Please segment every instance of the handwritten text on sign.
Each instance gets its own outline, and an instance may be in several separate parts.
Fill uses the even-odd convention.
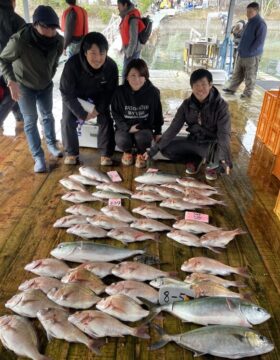
[[[191,290],[186,287],[180,286],[176,287],[166,285],[168,286],[162,286],[159,290],[159,303],[162,305],[172,303],[178,301],[183,301],[187,299]]]
[[[110,171],[106,173],[108,174],[108,175],[112,181],[113,182],[121,182],[122,180],[120,176],[117,171]]]
[[[209,221],[209,215],[201,213],[193,212],[186,211],[185,214],[185,219],[188,220],[194,220],[208,223]]]
[[[110,200],[109,198],[108,205],[111,206],[121,206],[121,199],[117,199],[111,198]]]

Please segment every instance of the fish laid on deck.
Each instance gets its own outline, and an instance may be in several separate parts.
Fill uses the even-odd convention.
[[[119,193],[111,191],[105,191],[101,190],[99,191],[93,192],[92,195],[93,196],[98,199],[104,200],[113,199],[125,199],[130,197],[127,194]]]
[[[159,172],[147,172],[142,175],[136,177],[134,180],[139,183],[150,185],[158,185],[166,183],[175,183],[176,181],[177,176],[176,175]]]
[[[111,182],[110,179],[107,174],[104,173],[92,167],[88,166],[81,166],[79,169],[80,174],[92,180],[95,180],[101,182],[109,183]]]
[[[141,241],[150,240],[157,240],[157,235],[146,232],[143,232],[139,230],[128,227],[123,227],[125,228],[119,228],[110,230],[106,235],[110,237],[120,241],[124,244]]]
[[[105,191],[109,191],[112,192],[125,194],[132,195],[133,192],[125,187],[119,184],[118,184],[111,182],[109,183],[102,183],[97,185],[96,188],[96,189]]]
[[[164,200],[164,197],[163,197],[157,193],[150,191],[139,191],[135,193],[130,197],[133,199],[142,200],[140,201],[149,202],[153,202],[160,201]]]
[[[237,281],[231,281],[214,275],[195,272],[190,275],[186,276],[186,277],[184,281],[187,283],[191,284],[193,283],[197,283],[201,281],[210,281],[221,285],[228,288],[229,287],[245,287],[247,286],[243,283],[245,282]]]
[[[165,224],[153,219],[139,219],[130,224],[131,227],[142,230],[147,231],[153,232],[168,231],[172,229],[171,227]]]
[[[68,215],[56,220],[56,221],[53,225],[53,227],[58,228],[68,228],[75,225],[80,224],[88,224],[88,221],[87,221],[85,216],[79,215]]]
[[[100,184],[100,182],[96,180],[93,180],[89,178],[79,174],[73,174],[69,176],[69,178],[84,185],[95,186],[99,184]]]
[[[68,265],[65,263],[63,261],[51,258],[47,258],[43,259],[35,260],[34,261],[28,264],[24,267],[24,269],[33,273],[40,276],[45,276],[54,277],[59,279],[63,277],[68,271],[70,269]]]
[[[73,205],[65,210],[65,212],[75,215],[87,216],[89,217],[97,215],[100,215],[101,213],[100,211],[85,205],[81,204],[76,204],[78,205]]]
[[[107,231],[99,227],[94,226],[88,223],[86,224],[78,224],[71,227],[66,230],[67,233],[82,237],[83,238],[87,239],[98,238],[103,238],[107,236]]]
[[[177,217],[175,215],[171,214],[155,205],[143,205],[132,209],[133,214],[134,213],[137,213],[148,218],[157,219],[177,219]]]
[[[113,219],[109,216],[102,214],[103,215],[98,215],[91,217],[87,217],[87,221],[94,226],[100,227],[104,229],[109,230],[117,228],[129,227],[129,224],[123,221]]]
[[[111,217],[116,220],[128,223],[135,221],[136,219],[125,207],[121,206],[107,206],[102,208],[101,209],[101,210],[106,216]]]
[[[85,269],[89,271],[97,276],[101,278],[103,278],[111,274],[111,272],[112,268],[117,264],[106,262],[98,261],[96,262],[90,262],[84,263],[75,268],[76,269]]]
[[[175,199],[169,198],[171,199],[166,199],[161,202],[159,206],[169,208],[175,210],[185,211],[186,210],[194,210],[200,208],[204,207],[203,206],[193,203],[185,201],[182,199]]]
[[[223,248],[238,235],[245,234],[247,233],[241,229],[237,228],[237,229],[229,231],[219,230],[212,231],[202,236],[201,236],[200,240],[204,247],[205,246],[218,247]]]
[[[60,199],[79,204],[80,203],[96,201],[100,201],[101,200],[97,198],[90,194],[89,192],[85,191],[74,191],[64,194]]]
[[[181,219],[181,220],[176,221],[172,226],[176,229],[184,231],[191,232],[196,234],[207,233],[211,231],[219,230],[219,228],[215,226],[200,221],[194,220]]]
[[[36,277],[26,281],[21,284],[20,285],[18,289],[21,291],[25,291],[29,289],[38,289],[42,291],[46,294],[54,287],[58,288],[63,285],[60,280],[59,280],[55,278],[44,276],[40,276],[42,277]]]
[[[79,182],[76,181],[70,178],[64,178],[59,180],[59,183],[69,190],[86,191],[86,189],[84,185]]]
[[[184,178],[177,178],[176,181],[181,185],[185,187],[193,187],[195,188],[209,190],[218,192],[216,188],[211,186],[196,179],[192,177],[186,177]]]

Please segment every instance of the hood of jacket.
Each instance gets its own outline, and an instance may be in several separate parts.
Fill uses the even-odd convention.
[[[154,87],[149,79],[147,79],[144,84],[138,91],[134,91],[129,84],[127,80],[125,80],[124,84],[125,90],[131,94],[139,96],[143,96],[151,87]]]
[[[120,12],[119,14],[122,19],[130,12],[135,9],[135,8],[134,4],[131,4],[130,6],[125,9],[126,10],[120,11]]]

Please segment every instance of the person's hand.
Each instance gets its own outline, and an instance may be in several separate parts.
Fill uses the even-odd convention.
[[[150,157],[148,152],[147,151],[143,154],[144,160],[146,160],[146,162],[149,158]]]
[[[20,90],[18,84],[14,81],[10,80],[7,85],[9,87],[12,99],[15,101],[17,101],[20,99],[21,93],[20,95]]]
[[[99,114],[95,108],[90,114],[89,112],[86,118],[86,120],[89,120],[97,117]]]
[[[139,130],[137,127],[138,124],[136,124],[132,126],[131,127],[129,131],[129,133],[133,133],[131,134],[138,132]]]
[[[154,136],[154,140],[156,143],[159,142],[162,136],[163,135],[159,134]]]
[[[222,159],[221,163],[222,167],[223,167],[226,174],[227,175],[231,174],[230,173],[230,168],[224,159],[223,161]]]

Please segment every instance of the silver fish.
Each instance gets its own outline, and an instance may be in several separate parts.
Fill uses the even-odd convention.
[[[137,213],[144,216],[148,218],[157,219],[176,219],[177,217],[158,207],[159,206],[151,205],[143,205],[133,209],[132,210],[133,213]]]
[[[180,230],[190,232],[197,234],[203,233],[207,233],[211,231],[219,230],[219,228],[210,224],[195,220],[190,220],[182,219],[177,221],[173,224],[173,226],[174,228]]]
[[[185,193],[185,197],[184,195],[183,200],[189,202],[200,205],[204,206],[209,205],[215,205],[217,204],[222,205],[226,205],[224,201],[220,200],[218,200],[205,196],[204,196],[197,194],[190,194],[186,195]]]
[[[101,299],[93,291],[86,287],[80,284],[76,283],[71,283],[67,284],[63,284],[60,288],[53,288],[48,292],[47,297],[53,301],[53,302],[62,306],[77,309],[85,309],[89,308],[98,302]],[[50,307],[52,306],[47,306]]]
[[[57,220],[56,221],[53,225],[53,227],[58,228],[68,228],[75,225],[80,224],[86,224],[88,223],[85,216],[77,215],[67,215],[69,216],[65,216]]]
[[[137,185],[135,189],[139,191],[145,191],[152,192],[156,193],[157,187],[157,185],[150,185],[140,184],[142,185]]]
[[[83,238],[89,239],[94,238],[103,238],[107,236],[107,231],[106,231],[103,229],[92,225],[87,223],[88,224],[79,224],[71,227],[67,229],[67,233],[79,236]]]
[[[211,190],[207,189],[204,189],[192,187],[185,187],[184,189],[184,193],[186,196],[189,195],[196,195],[205,196],[207,197],[212,195],[219,194],[217,190],[215,189]]]
[[[215,282],[207,281],[199,281],[201,282],[194,283],[192,284],[192,288],[194,292],[195,298],[208,296],[223,297],[246,299],[246,298],[250,296],[246,294],[245,295],[238,293],[232,291]]]
[[[68,311],[49,308],[45,309],[41,309],[37,314],[38,318],[45,330],[49,339],[54,338],[66,340],[67,342],[80,343],[85,345],[92,351],[97,354],[101,353],[99,350],[100,344],[87,336],[80,330],[75,326],[68,321],[69,314]]]
[[[201,207],[200,205],[187,202],[181,199],[174,199],[170,198],[172,199],[166,199],[160,203],[160,207],[164,207],[176,210],[182,210],[180,211],[190,210],[194,210]]]
[[[133,192],[130,190],[119,184],[118,184],[111,182],[110,183],[106,183],[98,184],[96,187],[96,189],[106,191],[120,193],[125,194],[132,195]]]
[[[65,210],[68,213],[75,215],[87,216],[89,217],[101,214],[101,212],[100,211],[85,205],[81,204],[77,204],[70,207]]]
[[[239,281],[231,281],[214,275],[201,273],[197,273],[195,272],[190,275],[186,276],[185,280],[184,281],[191,284],[196,283],[203,281],[208,281],[216,283],[228,288],[229,287],[246,287],[246,286],[243,282]]]
[[[200,239],[203,246],[219,247],[223,248],[237,235],[245,234],[246,232],[241,229],[237,228],[237,229],[229,231],[220,230],[216,230],[209,232],[201,237]]]
[[[274,345],[265,337],[260,334],[256,331],[245,327],[217,325],[213,325],[204,327],[184,333],[176,335],[168,335],[164,333],[162,329],[157,328],[161,335],[161,340],[151,345],[150,349],[153,350],[161,348],[170,341],[174,341],[178,344],[198,354],[209,354],[215,356],[231,359],[237,359],[245,357],[255,356],[267,353],[274,349]]]
[[[75,203],[81,203],[95,201],[99,201],[99,200],[88,192],[84,191],[83,192],[79,191],[75,191],[73,192],[69,192],[65,194],[60,198],[63,200],[64,200]]]
[[[62,261],[56,259],[50,258],[46,258],[44,259],[34,260],[34,261],[28,264],[24,267],[24,269],[33,273],[40,276],[45,276],[54,277],[59,279],[63,277],[68,271],[70,269],[69,266]]]
[[[115,239],[120,241],[125,244],[133,242],[142,241],[148,240],[148,239],[152,240],[156,240],[156,235],[140,231],[132,228],[125,227],[123,228],[119,228],[110,230],[107,235],[108,236]]]
[[[100,300],[96,305],[96,308],[123,321],[130,321],[132,322],[140,320],[149,315],[149,311],[145,310],[136,302],[131,298],[125,295],[121,294],[116,294]]]
[[[23,292],[19,293],[15,295],[10,299],[6,302],[5,307],[10,309],[18,314],[26,317],[35,318],[38,311],[42,309],[50,307],[57,308],[61,309],[61,307],[52,301],[48,299],[46,295],[40,290],[36,289],[30,289]]]
[[[147,202],[149,202],[162,201],[164,198],[158,194],[150,191],[139,191],[135,193],[130,197],[133,199],[141,200]]]
[[[0,339],[3,345],[8,349],[14,352],[16,355],[29,358],[33,360],[51,360],[50,358],[39,353],[38,346],[38,339],[35,330],[32,325],[28,320],[20,316],[14,315],[5,315],[0,318]]]
[[[165,235],[169,238],[175,241],[184,245],[198,247],[202,247],[199,237],[191,233],[179,230],[173,230]]]
[[[151,185],[154,184],[154,185],[166,183],[175,183],[177,178],[177,175],[175,175],[159,172],[151,173],[147,172],[142,175],[136,177],[135,180],[135,181],[139,183]]]
[[[196,296],[195,295],[193,290],[192,289],[192,284],[189,284],[182,281],[167,277],[161,277],[163,278],[158,278],[153,280],[149,282],[150,285],[158,289],[159,289],[164,286],[172,287],[177,288],[184,288],[184,292],[185,292],[187,296],[192,297]]]
[[[146,299],[155,304],[158,302],[159,296],[158,291],[143,282],[131,280],[124,280],[126,281],[122,281],[114,283],[106,287],[105,291],[108,295],[123,294],[128,296],[134,299],[137,303],[142,304],[142,302],[138,299],[139,295],[140,294],[142,298]]]
[[[170,188],[159,186],[156,191],[160,195],[164,198],[182,198],[182,193]]]
[[[129,227],[129,224],[125,222],[113,219],[111,217],[101,214],[103,215],[99,215],[92,217],[87,217],[87,221],[94,226],[100,227],[104,229],[109,230],[115,228]]]
[[[164,187],[168,188],[173,189],[181,193],[184,193],[185,191],[185,187],[176,183],[166,183],[162,184],[159,186]]]
[[[150,219],[139,219],[129,225],[132,227],[138,229],[152,232],[161,231],[168,231],[172,229],[171,227],[164,224],[156,220]]]
[[[80,174],[92,180],[96,180],[100,182],[110,183],[111,182],[110,179],[107,174],[104,173],[92,167],[88,166],[81,166],[79,169]]]
[[[83,184],[80,183],[75,181],[75,180],[68,178],[64,178],[59,180],[59,183],[69,190],[86,191],[86,189]]]
[[[95,198],[107,200],[105,199],[116,199],[114,198],[122,199],[129,198],[128,195],[120,193],[109,191],[104,191],[100,190],[93,193],[92,194]]]
[[[116,265],[112,270],[112,274],[123,279],[128,280],[144,281],[151,280],[162,277],[172,276],[177,273],[163,271],[148,265],[137,262],[126,261]]]
[[[101,207],[101,211],[107,216],[111,217],[116,220],[128,223],[132,222],[137,219],[124,207],[122,206],[107,206],[102,208]]]
[[[146,252],[142,250],[131,250],[124,248],[120,248],[107,245],[103,244],[99,244],[88,241],[80,241],[78,242],[68,242],[60,243],[56,248],[51,251],[51,255],[57,258],[66,260],[76,262],[82,263],[92,261],[117,261],[139,254],[143,254]]]
[[[76,269],[80,269],[83,268],[89,271],[97,276],[101,278],[103,278],[111,274],[111,272],[112,268],[116,265],[114,263],[104,262],[88,262],[83,264],[82,264],[77,267],[76,268]]]
[[[48,291],[54,287],[58,287],[62,286],[62,283],[57,279],[49,277],[42,276],[40,277],[36,277],[26,281],[21,284],[20,285],[18,289],[21,291],[25,291],[31,289],[38,289],[42,291],[47,295]]]
[[[141,338],[148,339],[149,337],[147,332],[147,328],[144,326],[132,328],[120,322],[120,321],[109,315],[100,311],[92,310],[86,310],[88,311],[77,312],[72,315],[68,318],[69,321],[81,330],[90,336],[95,338],[104,337],[122,337],[125,335],[130,335]]]
[[[194,178],[190,177],[186,177],[184,178],[177,178],[176,181],[181,185],[187,187],[192,187],[201,189],[214,190],[216,191],[216,188],[213,187]]]
[[[93,180],[89,178],[79,174],[73,174],[69,176],[69,178],[84,185],[96,186],[96,185],[100,184],[100,182],[96,180]]]

